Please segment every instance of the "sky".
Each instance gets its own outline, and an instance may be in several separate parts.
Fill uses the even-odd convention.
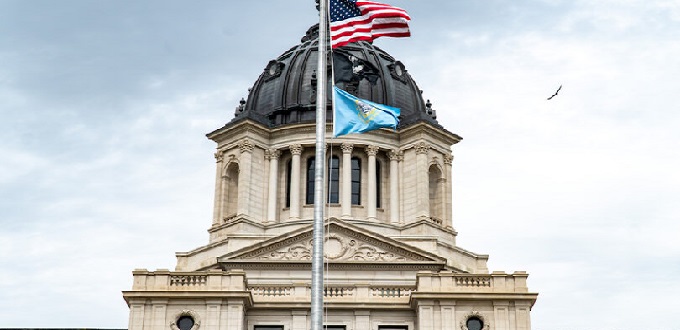
[[[380,39],[374,43],[402,62],[432,104],[443,127],[465,138],[453,148],[453,209],[458,246],[477,253],[490,255],[489,270],[528,271],[530,291],[540,293],[531,313],[533,330],[587,330],[680,329],[677,299],[680,294],[680,100],[680,0],[390,0],[410,13],[412,38]],[[176,251],[188,251],[207,243],[212,214],[215,144],[204,136],[233,118],[234,109],[269,61],[298,43],[308,27],[318,20],[313,1],[60,0],[0,0],[0,327],[68,327],[127,328],[128,310],[120,292],[132,288],[132,269],[174,269]],[[547,100],[561,86],[558,96]]]

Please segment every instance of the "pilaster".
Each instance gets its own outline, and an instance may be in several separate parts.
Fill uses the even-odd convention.
[[[393,224],[398,224],[400,220],[399,203],[400,205],[399,190],[399,182],[401,176],[399,170],[399,163],[400,159],[403,159],[403,152],[396,150],[391,150],[388,155],[390,160],[390,169],[389,173],[390,187],[390,222]]]
[[[290,201],[289,218],[292,220],[296,220],[300,219],[300,183],[301,165],[301,154],[304,148],[299,144],[294,144],[289,147],[292,155],[291,166],[291,176]]]
[[[352,183],[351,172],[352,174],[351,156],[353,148],[353,144],[347,143],[342,143],[341,148],[343,153],[342,164],[342,193],[341,204],[342,212],[341,217],[344,219],[352,219],[352,203],[351,201],[352,191],[351,187]]]
[[[379,150],[378,146],[370,145],[365,148],[368,158],[368,176],[367,180],[368,184],[367,219],[370,220],[376,220],[376,214],[377,182],[376,171],[376,156]]]
[[[416,184],[417,188],[416,203],[416,220],[428,219],[430,218],[429,205],[429,190],[428,163],[427,158],[430,145],[424,142],[419,142],[414,146],[416,154]]]
[[[278,161],[281,154],[280,150],[271,149],[266,152],[266,157],[269,161],[269,170],[268,199],[267,222],[276,222],[277,218],[278,182]]]

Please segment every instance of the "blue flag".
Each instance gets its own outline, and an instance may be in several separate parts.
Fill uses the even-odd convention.
[[[393,107],[376,103],[358,98],[333,85],[334,93],[334,119],[333,136],[336,137],[342,135],[354,133],[361,133],[380,128],[392,128],[396,129],[399,122],[400,109]]]

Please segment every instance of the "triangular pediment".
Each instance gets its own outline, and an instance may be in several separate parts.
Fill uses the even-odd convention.
[[[437,269],[442,268],[446,263],[445,259],[411,246],[343,222],[337,219],[331,219],[324,225],[326,242],[324,246],[325,262],[331,264],[355,264],[364,266],[371,265],[388,265],[402,267],[419,265],[421,267]],[[220,264],[237,264],[241,265],[252,264],[311,264],[313,247],[313,232],[312,225],[299,230],[287,233],[260,243],[233,252],[219,258]]]

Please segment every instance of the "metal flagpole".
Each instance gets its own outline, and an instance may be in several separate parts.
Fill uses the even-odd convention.
[[[317,81],[316,118],[316,143],[315,166],[314,207],[313,238],[312,269],[311,300],[311,330],[323,330],[323,286],[324,271],[323,267],[324,221],[324,210],[323,181],[325,165],[326,102],[327,88],[327,64],[326,51],[328,0],[320,0],[319,15],[320,19],[319,24]]]

